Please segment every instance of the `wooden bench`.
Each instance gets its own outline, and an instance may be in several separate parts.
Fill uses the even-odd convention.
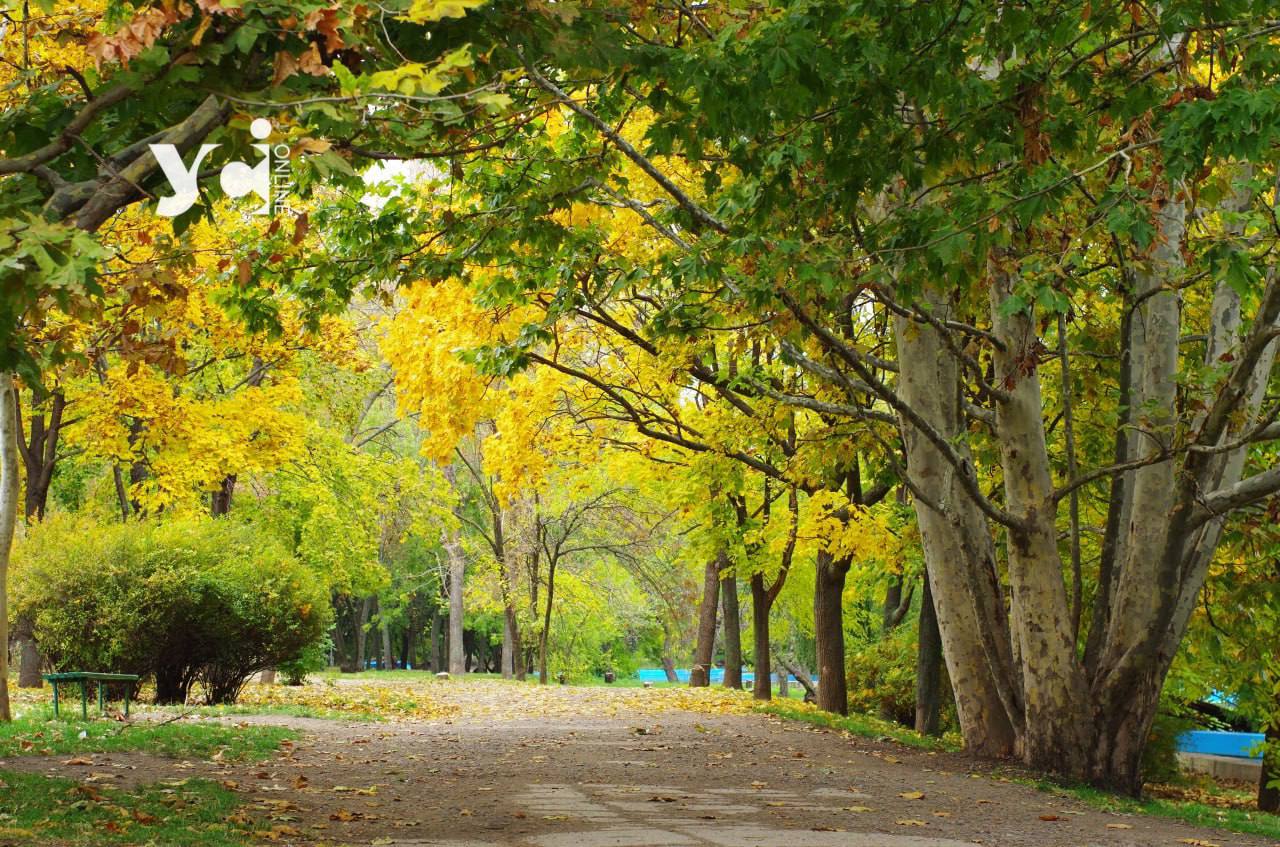
[[[129,713],[129,705],[131,692],[140,679],[137,675],[126,674],[98,673],[77,671],[70,672],[46,674],[42,677],[51,684],[53,695],[53,706],[55,718],[59,716],[59,683],[73,682],[79,684],[82,713],[82,718],[87,719],[87,683],[96,681],[99,713],[105,713],[104,683],[121,682],[125,684],[124,711],[126,717]]]

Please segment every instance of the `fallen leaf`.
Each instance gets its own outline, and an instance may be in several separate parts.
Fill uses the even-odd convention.
[[[345,809],[339,809],[329,815],[329,819],[333,821],[348,822],[360,820],[364,818],[363,814]]]
[[[920,800],[924,798],[925,794],[919,791],[912,791],[910,792],[903,792],[898,795],[902,798],[909,800]]]

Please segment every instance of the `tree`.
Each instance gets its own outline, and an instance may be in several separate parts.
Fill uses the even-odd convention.
[[[546,289],[557,319],[580,310],[607,321],[603,303],[648,296],[643,322],[655,334],[696,336],[729,306],[768,327],[785,359],[822,388],[794,394],[766,384],[785,404],[851,423],[895,417],[907,446],[903,471],[917,509],[940,632],[966,738],[975,753],[1020,753],[1028,764],[1130,791],[1139,790],[1139,758],[1159,691],[1221,530],[1219,513],[1271,496],[1280,480],[1270,469],[1242,479],[1237,458],[1252,439],[1268,437],[1269,412],[1249,400],[1271,369],[1276,299],[1275,273],[1250,270],[1264,236],[1257,184],[1267,182],[1273,134],[1243,117],[1275,108],[1269,64],[1276,48],[1249,28],[1259,9],[1244,1],[1226,18],[1181,4],[1132,13],[1114,6],[1047,29],[1035,21],[1064,18],[983,11],[961,20],[936,7],[892,11],[859,3],[744,21],[716,6],[700,12],[688,38],[651,21],[648,36],[588,14],[573,25],[628,54],[626,77],[552,43],[542,55],[521,44],[527,102],[573,116],[543,155],[519,138],[545,179],[529,180],[524,169],[463,171],[479,197],[521,197],[523,220],[494,238],[480,208],[451,209],[442,228],[474,262],[499,264],[534,251],[543,268],[581,267],[583,276],[528,280],[506,289],[517,304]],[[1101,423],[1100,415],[1051,427],[1046,400],[1060,376],[1039,367],[1053,340],[1061,363],[1113,346],[1100,376],[1118,387],[1109,404],[1115,450],[1080,456],[1078,428]],[[632,213],[663,240],[662,253],[617,275],[594,274],[602,233],[589,221],[564,225],[566,208],[581,194]],[[1085,631],[1082,557],[1057,548],[1060,518],[1075,549],[1082,542],[1076,504],[1101,496],[1107,501],[1099,583]],[[539,349],[548,342],[545,323],[506,342],[508,368],[564,363]],[[828,619],[848,564],[827,551],[819,564],[819,619]],[[1204,350],[1184,352],[1178,341],[1209,311],[1179,308],[1178,291],[1198,291],[1199,303],[1216,303]],[[823,487],[861,503],[860,463],[843,459],[828,466]],[[1204,241],[1188,241],[1187,206],[1216,210],[1218,199],[1240,192],[1253,200],[1194,218]],[[1237,65],[1216,63],[1212,40],[1177,33],[1230,32]],[[615,128],[641,107],[655,113],[639,143]],[[642,172],[649,186],[637,195],[616,174],[620,160]],[[506,276],[477,280],[477,290],[502,300]],[[1213,129],[1225,121],[1242,127],[1229,140]],[[648,409],[633,416],[651,422],[671,415]],[[461,266],[451,255],[436,267],[451,274]],[[1067,383],[1056,398],[1065,404],[1077,387]],[[735,36],[705,39],[715,25]],[[876,328],[869,346],[858,324]],[[890,361],[876,342],[893,340]],[[570,155],[603,147],[608,156]]]
[[[0,705],[0,721],[9,722],[12,718],[7,687],[8,671],[9,616],[8,611],[8,575],[19,496],[19,472],[17,452],[17,418],[18,398],[12,375],[6,374],[0,377],[0,649]]]
[[[844,64],[841,45],[864,37],[856,17],[876,9],[832,9],[818,23],[831,42],[813,42],[813,20],[797,15],[742,30],[737,40],[697,42],[687,62],[672,61],[667,46],[653,46],[654,89],[667,90],[645,154],[609,128],[624,97],[584,105],[546,77],[534,79],[550,99],[578,114],[583,128],[644,170],[672,201],[671,212],[704,238],[673,255],[668,274],[687,280],[692,269],[715,268],[726,296],[773,317],[780,335],[811,339],[818,357],[792,341],[792,358],[900,419],[907,446],[906,472],[920,520],[939,625],[967,740],[977,753],[1021,752],[1028,764],[1137,791],[1139,758],[1160,687],[1216,539],[1216,511],[1270,495],[1279,479],[1266,471],[1240,483],[1226,461],[1269,418],[1249,406],[1250,388],[1271,365],[1273,275],[1257,281],[1258,309],[1250,315],[1231,303],[1225,271],[1240,259],[1206,263],[1227,319],[1214,321],[1202,367],[1220,370],[1185,387],[1204,400],[1197,411],[1177,403],[1180,319],[1175,291],[1197,280],[1184,257],[1184,204],[1166,180],[1190,178],[1206,157],[1257,156],[1269,142],[1268,130],[1225,142],[1207,132],[1207,122],[1259,101],[1256,76],[1214,80],[1226,98],[1179,97],[1154,127],[1142,116],[1194,80],[1199,44],[1183,40],[1178,60],[1158,50],[1111,65],[1074,61],[1062,75],[1048,69],[1069,44],[1141,43],[1156,36],[1136,34],[1115,11],[1066,31],[1037,29],[1024,17],[979,16],[949,29],[942,9],[880,17],[878,41],[902,68]],[[1102,274],[1130,317],[1119,340],[1129,427],[1115,455],[1055,486],[1039,365],[1039,321],[1069,310],[1092,251],[1117,252]],[[1093,623],[1097,648],[1081,657],[1057,539],[1058,506],[1074,489],[1115,479],[1108,504],[1122,514],[1170,515],[1169,520],[1115,521]],[[703,170],[718,151],[736,171],[718,202],[736,215],[726,221],[670,179],[655,159],[678,150]],[[895,320],[896,369],[887,371],[842,329],[847,316],[878,309]],[[1069,243],[1064,261],[1058,230],[1072,231],[1088,215],[1105,216],[1114,241]],[[941,29],[955,57],[915,76],[916,46]],[[1136,195],[1102,146],[1114,142],[1152,182]],[[756,97],[735,97],[743,71],[787,76],[786,84],[756,86]],[[1017,43],[1019,64],[1047,68],[1033,86],[1008,69],[1006,46]],[[1109,119],[1094,135],[1059,129],[1097,108]],[[996,537],[1008,538],[1009,616],[997,566]],[[1205,258],[1240,250],[1232,232],[1218,228]],[[766,59],[782,45],[804,71],[806,83]],[[814,215],[793,224],[805,188],[816,188]],[[1156,31],[1186,24],[1182,9],[1162,8]],[[797,156],[824,173],[821,184],[806,183]],[[819,566],[820,587],[843,567],[832,557]],[[998,480],[1004,502],[995,502],[982,488],[983,475]],[[1249,56],[1269,55],[1272,47],[1250,40],[1237,46]],[[934,117],[982,112],[995,118],[973,123]],[[1021,140],[1021,148],[985,144],[995,133]],[[844,227],[828,214],[834,196],[852,224]],[[832,413],[855,418],[867,414],[853,403]],[[969,428],[969,410],[994,433]],[[765,136],[779,141],[751,146],[741,140]],[[1088,95],[1070,104],[1064,92],[1072,88]],[[923,168],[895,149],[925,156]],[[1053,108],[1053,135],[1042,122]],[[1051,269],[1070,268],[1063,284]]]

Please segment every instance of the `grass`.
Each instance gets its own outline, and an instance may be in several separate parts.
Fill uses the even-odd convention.
[[[127,724],[106,720],[53,719],[51,709],[36,709],[21,715],[9,724],[0,724],[0,758],[24,755],[58,755],[83,753],[141,751],[178,758],[207,759],[221,751],[224,761],[257,761],[269,757],[284,740],[295,738],[298,733],[285,727],[261,726],[238,727],[214,722],[133,723]]]
[[[961,746],[952,739],[928,736],[870,715],[858,714],[843,716],[823,711],[812,705],[803,703],[770,701],[756,706],[757,711],[791,720],[801,721],[809,724],[842,731],[858,736],[875,739],[889,739],[903,745],[918,749],[937,751],[957,751]]]
[[[1120,796],[1087,786],[1063,785],[1047,780],[1040,780],[1032,783],[1042,791],[1071,797],[1103,811],[1151,815],[1179,820],[1193,825],[1218,828],[1241,833],[1257,835],[1280,841],[1280,817],[1263,812],[1218,807],[1196,802],[1167,800],[1158,798],[1138,799]]]
[[[239,847],[249,842],[244,831],[232,823],[239,801],[235,794],[214,781],[192,779],[125,790],[82,784],[72,780],[3,771],[0,775],[0,847],[35,843],[58,844],[67,847],[97,847],[101,845],[152,845],[164,847],[198,844],[202,847]]]

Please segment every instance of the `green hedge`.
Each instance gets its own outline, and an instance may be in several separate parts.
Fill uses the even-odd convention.
[[[135,673],[155,680],[158,702],[186,702],[194,684],[201,683],[207,703],[234,702],[244,682],[255,673],[294,660],[322,640],[331,623],[329,603],[322,582],[267,534],[226,519],[196,518],[140,521],[106,525],[59,515],[32,529],[16,548],[13,570],[13,615],[30,615],[39,647],[56,668]]]

